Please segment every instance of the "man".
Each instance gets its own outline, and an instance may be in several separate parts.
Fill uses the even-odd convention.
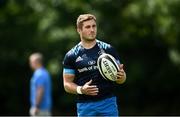
[[[77,22],[77,32],[79,33],[81,41],[66,54],[63,63],[64,64],[63,77],[64,87],[67,93],[78,94],[77,107],[77,112],[78,116],[118,116],[118,110],[116,101],[116,97],[113,93],[113,89],[115,88],[116,84],[120,84],[124,83],[126,79],[126,75],[123,69],[123,65],[121,64],[120,63],[119,58],[117,54],[112,46],[96,39],[97,28],[95,16],[90,14],[83,14],[78,17]],[[117,78],[118,78],[116,82],[112,82],[104,79],[103,78],[100,74],[97,67],[97,63],[96,63],[98,58],[103,52],[108,53],[114,56],[119,64],[120,70],[118,73]]]
[[[34,71],[33,75],[31,79],[30,86],[30,100],[31,104],[30,115],[33,116],[50,116],[51,114],[51,106],[52,102],[51,91],[51,78],[47,70],[44,68],[43,63],[43,57],[41,53],[33,53],[30,57],[29,56],[30,66]]]

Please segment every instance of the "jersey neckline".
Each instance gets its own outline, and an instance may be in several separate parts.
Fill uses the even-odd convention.
[[[94,46],[90,48],[86,49],[85,46],[84,48],[81,42],[79,44],[83,49],[88,51],[91,50],[97,46],[97,40],[96,38],[96,42]]]

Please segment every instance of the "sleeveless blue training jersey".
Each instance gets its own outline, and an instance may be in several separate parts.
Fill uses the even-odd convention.
[[[104,52],[110,54],[115,57],[116,61],[117,59],[118,64],[120,64],[120,60],[118,55],[114,48],[111,45],[101,41],[97,40],[96,41],[96,45],[93,47],[89,49],[85,49],[80,43],[78,44],[69,51],[65,56],[63,63],[64,68],[63,72],[66,74],[74,74],[75,76],[74,82],[78,85],[81,86],[85,85],[84,84],[92,79],[92,85],[97,85],[98,89],[99,87],[99,92],[97,96],[82,95],[78,95],[78,102],[84,102],[95,101],[103,99],[114,96],[113,91],[116,86],[116,84],[115,83],[104,79],[101,75],[98,70],[97,64],[97,60],[100,55]]]

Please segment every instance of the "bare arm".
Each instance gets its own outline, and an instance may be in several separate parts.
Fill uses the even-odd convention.
[[[74,94],[78,94],[77,91],[77,89],[78,85],[73,82],[73,81],[75,77],[75,75],[71,74],[63,74],[63,79],[64,87],[66,92]],[[90,85],[92,81],[91,79],[90,81],[86,83],[82,86],[81,87],[81,92],[86,95],[97,95],[98,93],[98,89],[96,85]]]
[[[41,86],[40,85],[37,89],[36,101],[35,105],[36,103],[36,107],[39,107],[40,103],[41,103],[44,92],[44,88]]]
[[[36,98],[35,103],[35,107],[31,108],[30,113],[33,117],[34,116],[37,115],[39,111],[39,107],[42,100],[42,98],[44,94],[44,87],[43,86],[39,86],[36,91]]]
[[[77,83],[76,85],[73,81],[75,77],[75,75],[71,74],[63,74],[63,80],[65,91],[69,93],[76,94],[78,93],[76,91],[77,87]]]

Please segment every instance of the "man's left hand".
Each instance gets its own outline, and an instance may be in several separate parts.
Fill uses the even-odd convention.
[[[119,84],[123,84],[126,80],[126,74],[123,68],[123,64],[120,64],[119,67],[120,69],[117,73],[117,78],[116,82]]]

